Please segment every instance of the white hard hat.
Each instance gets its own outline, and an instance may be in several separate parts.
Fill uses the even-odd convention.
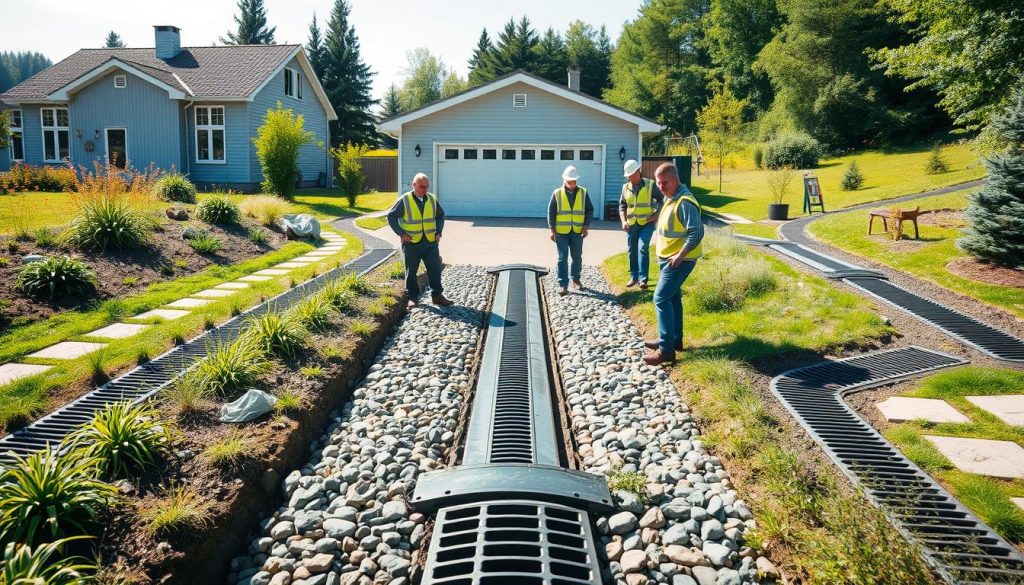
[[[577,181],[579,178],[579,174],[575,166],[569,164],[564,170],[562,174],[562,179],[569,181]]]
[[[635,160],[630,159],[625,162],[623,171],[624,173],[624,177],[629,177],[639,170],[642,166]]]

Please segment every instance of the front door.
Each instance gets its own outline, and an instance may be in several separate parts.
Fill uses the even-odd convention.
[[[121,169],[125,169],[127,165],[127,150],[126,129],[122,128],[106,128],[107,161],[110,166]]]

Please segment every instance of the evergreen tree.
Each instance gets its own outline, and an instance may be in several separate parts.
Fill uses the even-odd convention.
[[[315,12],[309,30],[309,36],[306,47],[306,51],[312,68],[318,79],[322,81],[324,74],[324,63],[325,59],[323,41]]]
[[[393,83],[385,92],[380,102],[380,111],[377,117],[378,122],[392,118],[401,114],[404,110],[401,103],[399,88]],[[379,147],[384,148],[392,149],[397,147],[397,140],[394,138],[383,133],[379,133],[378,138]]]
[[[965,213],[968,226],[958,244],[961,249],[981,259],[1003,265],[1014,267],[1024,266],[1024,88],[1017,91],[1005,110],[991,121],[991,130],[1010,146],[1005,153],[994,155],[984,161],[989,177],[987,184],[973,196]]]
[[[707,46],[721,78],[738,98],[746,100],[753,111],[760,114],[770,107],[774,93],[769,79],[764,71],[753,71],[752,66],[758,54],[773,37],[783,22],[776,0],[712,0],[712,8],[708,17],[711,23],[707,32]]]
[[[612,49],[610,40],[603,25],[599,31],[590,25],[578,20],[570,23],[565,35],[565,40],[569,65],[575,65],[581,69],[580,91],[596,97],[601,97],[603,92],[610,84],[609,74]]]
[[[325,91],[338,116],[338,120],[331,123],[331,141],[333,146],[349,143],[362,144],[376,143],[377,136],[370,108],[377,103],[372,97],[371,91],[373,71],[361,59],[359,42],[353,26],[348,22],[350,8],[347,0],[335,0],[324,41],[324,75],[322,81]]]
[[[485,81],[479,78],[481,74],[477,70],[481,65],[485,58],[493,49],[493,45],[488,34],[486,29],[483,29],[479,38],[477,46],[468,62],[469,70],[468,82],[472,86],[479,85]]]
[[[552,28],[548,28],[544,35],[535,47],[536,58],[534,68],[531,72],[550,81],[564,85],[567,85],[567,69],[569,61],[566,45],[559,33]]]
[[[33,52],[5,52],[0,54],[0,92],[5,91],[52,65],[51,61],[41,53]]]
[[[274,34],[276,27],[267,28],[266,10],[263,4],[263,0],[238,0],[239,15],[233,17],[238,28],[236,32],[228,32],[227,38],[221,37],[220,42],[229,45],[274,44]]]
[[[864,178],[855,159],[850,164],[841,179],[840,187],[844,191],[853,191],[858,190],[863,184]]]
[[[111,30],[108,34],[105,40],[105,48],[124,48],[125,45],[121,38],[115,31]]]
[[[487,82],[520,69],[533,73],[537,72],[539,36],[532,27],[528,18],[524,15],[517,24],[513,18],[504,26],[493,49],[484,54],[477,66],[473,71],[474,84]]]

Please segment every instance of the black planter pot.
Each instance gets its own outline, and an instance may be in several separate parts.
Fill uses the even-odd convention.
[[[777,221],[786,220],[788,219],[788,212],[789,204],[769,204],[768,209],[768,219]]]

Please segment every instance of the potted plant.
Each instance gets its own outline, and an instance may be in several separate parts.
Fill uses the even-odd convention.
[[[793,168],[789,166],[783,166],[777,169],[769,171],[767,180],[770,191],[770,202],[768,210],[768,219],[780,221],[788,219],[788,212],[789,204],[783,202],[788,186],[792,181],[795,174]]]

